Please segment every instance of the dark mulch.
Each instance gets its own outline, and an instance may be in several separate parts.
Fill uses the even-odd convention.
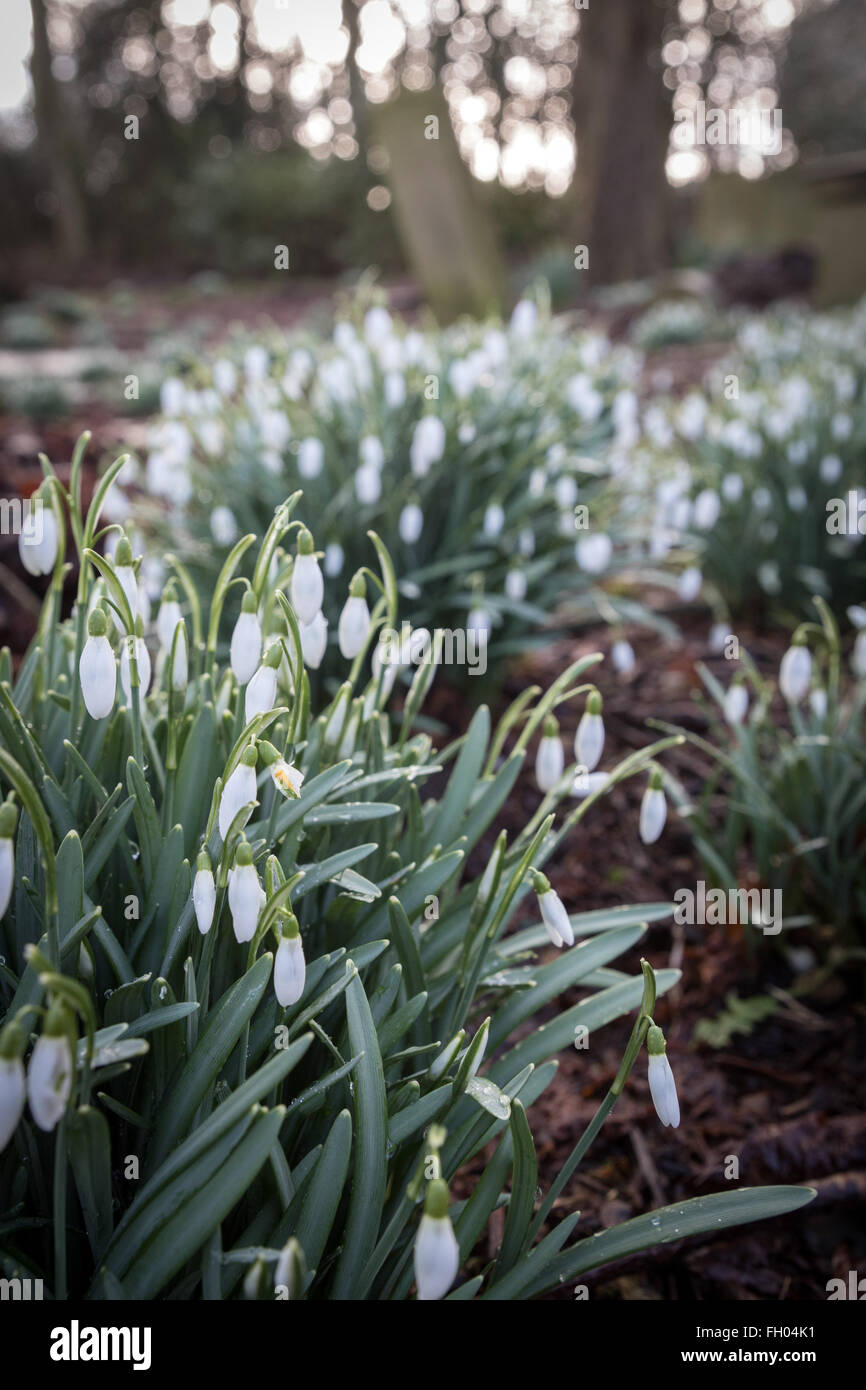
[[[713,1236],[667,1245],[584,1278],[593,1296],[624,1299],[825,1299],[827,1280],[864,1267],[866,1174],[866,1014],[856,978],[832,980],[797,1003],[786,994],[795,977],[779,948],[765,947],[751,957],[737,927],[675,927],[671,919],[651,926],[639,949],[613,964],[637,973],[642,953],[658,968],[673,964],[682,969],[682,980],[656,1007],[679,1088],[682,1118],[678,1131],[663,1128],[649,1100],[644,1057],[638,1060],[621,1099],[555,1208],[558,1214],[581,1211],[577,1233],[586,1235],[666,1204],[728,1188],[731,1156],[739,1161],[739,1185],[807,1183],[818,1188],[818,1199],[799,1214]],[[660,842],[647,849],[636,834],[644,776],[618,786],[596,804],[546,870],[570,911],[671,898],[674,891],[706,876],[695,859],[687,829],[672,813]],[[699,684],[694,662],[705,661],[726,682],[725,661],[711,657],[705,644],[709,623],[688,620],[679,647],[644,629],[629,632],[638,660],[636,671],[623,679],[605,663],[595,677],[603,694],[607,738],[603,766],[609,767],[630,751],[653,740],[649,717],[700,729],[705,720],[693,693]],[[538,1151],[540,1187],[545,1189],[565,1161],[611,1084],[633,1021],[628,1019],[604,1028],[585,1050],[559,1053],[559,1074],[533,1109],[532,1125]],[[779,989],[780,1011],[720,1051],[694,1042],[696,1024],[719,1013],[731,989],[742,997]],[[580,654],[610,646],[604,629],[581,635],[533,655],[511,674],[502,693],[503,707],[528,682],[546,685]],[[540,800],[529,768],[505,808],[504,821],[515,832],[534,812]],[[774,669],[786,642],[782,634],[740,631],[739,636],[759,664]],[[689,789],[697,789],[695,752],[688,747],[663,754]],[[442,690],[439,712],[459,724],[459,694]],[[582,708],[559,710],[563,736],[571,740]],[[568,1299],[574,1292],[566,1287],[550,1297]],[[578,1002],[578,990],[555,1007]]]

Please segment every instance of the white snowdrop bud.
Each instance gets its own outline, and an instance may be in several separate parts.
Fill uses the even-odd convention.
[[[296,557],[291,578],[290,595],[292,603],[300,623],[310,625],[321,610],[324,596],[324,583],[318,561],[314,553],[313,537],[305,527],[299,534]]]
[[[851,655],[851,669],[855,676],[861,679],[866,677],[866,630],[862,630],[857,633]]]
[[[612,555],[613,547],[610,538],[602,533],[581,537],[575,544],[575,555],[577,563],[580,569],[587,573],[593,574],[603,572],[609,565]]]
[[[245,749],[238,764],[227,779],[222,790],[218,819],[220,836],[225,840],[233,821],[241,809],[256,801],[256,749],[252,745]]]
[[[127,599],[133,620],[141,611],[138,583],[133,564],[132,550],[128,539],[124,534],[118,541],[114,555],[115,573]],[[125,626],[120,617],[115,614],[114,619],[117,631],[125,631]]]
[[[217,545],[228,546],[232,545],[237,538],[238,532],[238,527],[236,519],[230,508],[224,505],[220,505],[213,509],[210,516],[209,523],[212,535]]]
[[[26,1096],[26,1078],[22,1058],[26,1043],[26,1033],[18,1023],[13,1021],[0,1031],[0,1154],[5,1149],[15,1131],[23,1113]]]
[[[269,650],[262,665],[258,669],[250,680],[245,693],[245,723],[249,723],[252,719],[275,708],[277,700],[277,674],[282,655],[282,646],[278,643],[274,643]]]
[[[649,785],[645,791],[641,803],[639,821],[639,835],[643,843],[647,845],[655,843],[659,838],[666,822],[667,806],[662,786],[661,774],[657,769],[653,769],[650,775]]]
[[[514,602],[522,602],[526,596],[527,588],[527,578],[524,570],[516,567],[507,571],[504,585],[506,596]]]
[[[343,730],[348,710],[348,704],[351,694],[351,685],[347,682],[342,685],[332,705],[331,710],[325,725],[324,734],[325,743],[333,746],[337,744]]]
[[[410,464],[413,475],[417,477],[425,477],[432,464],[438,461],[444,453],[446,438],[445,426],[438,416],[426,415],[419,420],[415,427],[410,448]]]
[[[584,767],[577,771],[572,784],[571,795],[576,798],[583,799],[602,789],[610,780],[610,774],[606,772],[590,772]]]
[[[305,983],[305,960],[302,942],[296,918],[292,917],[279,942],[274,963],[274,987],[277,1000],[282,1007],[290,1007],[299,1001],[303,994]]]
[[[27,1093],[32,1116],[39,1128],[46,1132],[52,1132],[65,1112],[71,1090],[74,1072],[72,1052],[68,1035],[69,1017],[65,1006],[55,1003],[49,1010],[42,1033],[37,1041],[30,1059],[27,1075]]]
[[[813,713],[818,720],[822,720],[826,717],[828,706],[827,692],[824,688],[816,687],[810,691],[809,698],[809,704]]]
[[[486,643],[489,638],[492,626],[492,620],[489,611],[481,605],[477,605],[470,610],[467,616],[467,631],[477,634],[477,641]]]
[[[368,637],[370,626],[370,613],[366,599],[366,583],[362,572],[358,571],[352,579],[348,597],[340,615],[338,627],[338,640],[341,653],[346,660],[353,660],[363,649]]]
[[[613,643],[611,650],[611,657],[614,668],[619,674],[629,674],[634,670],[636,663],[635,653],[630,643],[625,639],[619,639]]]
[[[345,559],[343,547],[337,542],[331,542],[326,545],[323,561],[324,574],[332,578],[338,576],[343,570]]]
[[[149,652],[142,636],[138,632],[135,637],[123,637],[120,658],[120,674],[121,684],[127,704],[131,704],[132,692],[131,660],[133,647],[138,674],[139,699],[143,699],[149,688],[152,672]],[[138,619],[137,626],[141,628],[141,619]]]
[[[362,464],[355,473],[355,489],[358,500],[362,505],[373,505],[380,499],[382,488],[381,475],[380,470],[373,464]]]
[[[695,499],[693,513],[695,525],[702,530],[711,530],[715,525],[721,511],[720,500],[717,493],[712,489],[707,488],[700,491]]]
[[[174,633],[177,626],[182,620],[181,606],[177,599],[174,583],[171,579],[163,592],[157,616],[156,627],[159,646],[167,652],[171,649]]]
[[[574,935],[567,911],[558,894],[552,889],[546,876],[533,869],[529,873],[533,888],[536,893],[543,924],[553,944],[560,948],[564,945],[573,946]]]
[[[104,613],[100,608],[95,608],[88,620],[88,637],[83,648],[79,664],[79,675],[83,699],[89,715],[94,719],[102,719],[110,713],[114,705],[116,690],[116,661],[107,636],[107,625]]]
[[[193,884],[193,902],[198,929],[202,935],[206,934],[212,925],[215,908],[216,896],[215,882],[210,859],[206,851],[202,850],[198,856],[196,872]]]
[[[459,1248],[449,1216],[449,1195],[446,1183],[441,1179],[435,1179],[429,1183],[425,1199],[425,1208],[419,1224],[414,1246],[414,1269],[418,1301],[436,1301],[444,1297],[453,1283],[459,1268]]]
[[[257,613],[256,596],[249,588],[244,595],[241,612],[236,622],[232,635],[230,647],[230,662],[232,670],[239,685],[244,685],[249,682],[259,665],[262,649],[262,632]]]
[[[327,646],[328,634],[328,623],[321,611],[316,614],[310,624],[299,623],[299,629],[303,659],[306,666],[312,669],[318,669],[324,657]]]
[[[228,359],[218,359],[213,365],[213,378],[217,391],[223,396],[229,396],[233,394],[236,388],[237,380],[237,374],[234,366]]]
[[[812,664],[810,651],[804,642],[795,640],[783,656],[780,667],[779,682],[780,690],[787,701],[797,703],[805,697],[810,686]]]
[[[677,582],[677,591],[680,598],[685,602],[691,602],[695,600],[700,592],[702,584],[702,576],[700,570],[692,565],[683,570]]]
[[[573,508],[578,499],[578,484],[571,474],[562,474],[557,478],[554,488],[554,493],[557,505],[562,511],[567,512]]]
[[[4,916],[9,904],[14,884],[14,839],[18,816],[17,807],[10,801],[6,801],[0,807],[0,919]]]
[[[253,862],[251,846],[243,840],[238,847],[234,868],[229,878],[228,899],[235,937],[239,943],[249,942],[254,937],[262,907],[266,898]]]
[[[538,319],[538,309],[536,304],[530,300],[522,299],[516,304],[512,313],[509,326],[509,330],[513,337],[524,341],[534,333]]]
[[[19,554],[24,568],[33,576],[47,575],[53,570],[57,558],[59,534],[56,516],[50,504],[37,494],[26,507],[19,537]]]
[[[170,662],[169,680],[171,690],[177,692],[185,692],[188,681],[189,656],[188,647],[188,639],[185,625],[182,620],[178,625],[176,632],[176,640],[173,644]]]
[[[392,333],[392,319],[387,309],[379,305],[374,305],[364,315],[364,336],[368,344],[374,347],[380,346]]]
[[[735,682],[727,690],[724,701],[724,714],[728,723],[734,726],[741,724],[744,720],[748,709],[749,701],[748,691],[743,683]]]
[[[651,1096],[658,1116],[664,1126],[678,1128],[680,1121],[680,1112],[675,1081],[666,1053],[666,1045],[662,1030],[653,1024],[647,1032],[648,1066],[648,1077]]]
[[[716,654],[722,653],[724,650],[726,639],[728,635],[728,624],[721,622],[717,622],[712,625],[708,638],[708,645],[711,651]]]
[[[576,762],[590,772],[594,770],[601,758],[604,745],[605,735],[603,720],[601,715],[602,703],[601,697],[597,692],[593,692],[588,697],[585,711],[579,722],[575,737],[574,749]]]
[[[422,508],[416,503],[410,502],[403,507],[398,522],[398,532],[401,539],[406,545],[412,545],[416,543],[422,533],[424,520]]]
[[[503,529],[505,518],[504,510],[498,502],[492,502],[486,507],[483,523],[483,533],[486,538],[493,539],[499,536]]]
[[[380,439],[376,436],[365,436],[359,441],[359,456],[364,466],[374,468],[378,471],[382,469],[385,461],[384,448]]]
[[[543,735],[539,742],[535,765],[535,776],[539,790],[543,793],[550,791],[562,777],[564,770],[564,751],[559,735],[559,726],[553,715],[545,718]]]
[[[321,472],[324,465],[324,446],[321,440],[315,437],[308,437],[300,441],[298,449],[298,471],[301,477],[308,479],[316,478]]]

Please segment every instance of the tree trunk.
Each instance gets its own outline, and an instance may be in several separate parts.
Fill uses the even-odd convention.
[[[671,258],[672,197],[664,174],[671,120],[670,103],[661,79],[660,49],[668,11],[666,0],[594,0],[580,13],[579,50],[572,105],[577,137],[577,170],[570,203],[575,244],[588,247],[588,273],[592,284],[644,278],[668,266]]]
[[[57,200],[55,223],[58,250],[63,259],[71,263],[81,261],[87,252],[88,242],[86,208],[76,171],[76,162],[61,94],[52,72],[52,57],[48,35],[45,0],[30,0],[33,23],[33,48],[30,65],[34,91],[34,103],[39,145],[49,176],[51,189]]]

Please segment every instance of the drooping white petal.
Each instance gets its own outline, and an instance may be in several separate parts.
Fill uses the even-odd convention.
[[[540,791],[545,793],[552,789],[560,779],[564,770],[564,752],[561,740],[556,736],[545,736],[540,739],[536,756],[535,769],[536,781]]]
[[[748,692],[745,686],[739,682],[730,686],[726,693],[724,701],[724,711],[726,720],[733,725],[738,725],[742,723],[748,710],[749,700]]]
[[[302,654],[305,665],[312,669],[318,669],[324,657],[327,646],[328,632],[328,622],[320,610],[310,623],[299,622],[299,629],[301,641]]]
[[[19,554],[23,565],[30,574],[36,576],[49,574],[54,569],[58,548],[58,525],[53,509],[38,497],[28,507],[22,523],[19,539]]]
[[[64,1113],[71,1089],[73,1076],[73,1064],[69,1041],[65,1036],[43,1035],[37,1040],[29,1065],[27,1075],[27,1090],[30,1109],[37,1126],[47,1132],[52,1132]]]
[[[4,1150],[18,1125],[24,1108],[26,1093],[26,1079],[24,1067],[20,1058],[8,1058],[0,1057],[0,1154]]]
[[[14,879],[14,843],[12,839],[4,836],[0,840],[0,919],[4,915],[10,902]]]
[[[647,845],[654,843],[659,839],[665,824],[667,812],[666,798],[662,789],[648,787],[644,793],[641,804],[639,822],[639,832],[642,842]]]
[[[267,665],[261,665],[247,685],[245,696],[245,720],[247,724],[258,715],[268,712],[276,706],[277,670]]]
[[[554,945],[558,947],[573,945],[574,935],[567,911],[558,894],[552,889],[539,895],[538,901],[543,923]]]
[[[665,1053],[648,1056],[648,1077],[651,1095],[657,1114],[663,1125],[678,1128],[680,1121],[680,1112],[674,1076]]]
[[[230,662],[232,670],[239,684],[244,685],[249,682],[258,667],[262,649],[262,630],[256,613],[241,612],[233,630],[230,649]]]
[[[88,712],[93,719],[102,719],[110,713],[114,705],[116,690],[116,664],[114,654],[106,636],[88,636],[79,663],[79,672],[82,694]]]
[[[301,938],[298,935],[290,938],[284,937],[279,941],[274,966],[274,987],[277,1000],[282,1007],[288,1007],[299,1001],[303,993],[305,982],[305,960]]]
[[[585,767],[588,772],[593,771],[600,760],[604,745],[605,733],[602,715],[585,712],[581,717],[575,737],[575,757],[579,766]]]
[[[785,652],[780,666],[779,683],[781,692],[787,700],[795,703],[801,701],[807,693],[811,679],[811,653],[806,645],[793,645]]]
[[[349,595],[339,617],[338,638],[341,655],[348,660],[352,660],[363,649],[369,632],[370,622],[370,611],[365,597]]]
[[[241,808],[256,800],[256,770],[241,762],[229,776],[223,789],[220,802],[219,817],[219,829],[221,837],[225,840],[233,820]]]
[[[291,601],[301,624],[311,624],[321,609],[324,596],[324,583],[318,561],[313,553],[297,555],[293,568],[290,593]]]
[[[304,779],[304,774],[281,758],[271,765],[271,775],[275,785],[282,794],[291,798],[299,798]]]
[[[414,1268],[418,1301],[434,1301],[443,1298],[453,1283],[459,1268],[459,1248],[449,1217],[431,1217],[425,1213],[421,1218],[414,1248]]]
[[[230,874],[228,889],[228,898],[235,937],[240,944],[250,941],[254,936],[260,913],[266,897],[261,885],[254,864],[236,866]]]
[[[146,645],[143,639],[136,637],[135,642],[135,652],[139,681],[139,699],[143,699],[149,688],[151,677],[151,659]],[[131,662],[128,639],[123,639],[120,658],[120,677],[122,687],[127,704],[131,703]]]
[[[193,885],[193,902],[198,928],[201,934],[205,935],[212,925],[215,907],[216,893],[214,878],[212,871],[207,869],[199,869],[196,874]]]

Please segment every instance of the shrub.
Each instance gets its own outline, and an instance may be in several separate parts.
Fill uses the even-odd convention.
[[[465,736],[438,753],[414,724],[434,668],[419,669],[399,710],[388,711],[386,671],[359,687],[361,650],[332,702],[312,704],[296,617],[269,564],[299,498],[282,507],[265,537],[225,656],[224,607],[245,542],[232,550],[204,614],[181,565],[175,566],[189,608],[169,596],[158,617],[154,688],[136,568],[125,536],[109,561],[96,552],[98,516],[117,465],[104,477],[85,520],[78,515],[83,440],[73,459],[68,495],[51,472],[45,487],[58,521],[56,556],[44,536],[32,561],[53,575],[40,632],[12,687],[8,652],[0,681],[0,778],[11,791],[0,811],[0,885],[4,954],[0,986],[8,1006],[0,1041],[0,1189],[6,1218],[0,1244],[5,1271],[43,1278],[55,1297],[405,1299],[415,1276],[420,1298],[442,1298],[467,1261],[473,1271],[452,1297],[529,1298],[623,1254],[672,1238],[794,1209],[813,1195],[805,1187],[730,1191],[662,1210],[569,1245],[576,1214],[539,1236],[560,1192],[618,1097],[644,1040],[654,1101],[666,1123],[678,1123],[678,1102],[653,1003],[678,977],[671,969],[632,979],[606,969],[668,905],[568,914],[539,869],[592,805],[601,787],[554,825],[573,767],[545,795],[532,819],[512,841],[489,830],[518,775],[531,735],[561,701],[576,697],[593,656],[575,663],[546,691],[524,693],[495,730],[482,706]],[[526,1113],[554,1076],[558,1049],[635,1009],[635,1025],[612,1088],[536,1213],[537,1160]],[[74,619],[57,626],[66,506],[81,571]],[[367,642],[380,621],[396,622],[396,583],[385,547],[373,536],[381,571]],[[493,1139],[499,1142],[468,1198],[452,1203],[447,1186]],[[492,1264],[472,1255],[494,1206],[509,1201],[502,1240]],[[519,905],[534,888],[545,925],[505,935]],[[576,984],[589,992],[540,1028],[532,1015]],[[670,739],[628,757],[610,781],[644,770]],[[580,942],[544,965],[531,959],[541,943]],[[268,677],[279,672],[291,685],[283,704]],[[262,658],[262,632],[277,656]]]

